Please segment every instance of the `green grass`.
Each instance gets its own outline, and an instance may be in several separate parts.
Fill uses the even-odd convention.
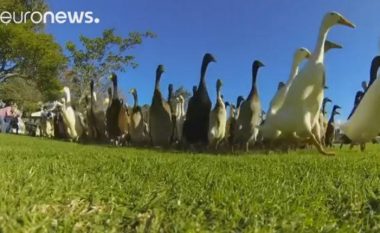
[[[198,155],[142,149],[114,148],[103,146],[83,145],[36,138],[0,134],[0,232],[161,232],[338,232],[380,232],[380,158],[376,155],[380,150],[379,145],[369,145],[366,153],[345,149],[338,152],[336,157],[323,157],[312,151],[300,151],[287,154],[231,156]]]

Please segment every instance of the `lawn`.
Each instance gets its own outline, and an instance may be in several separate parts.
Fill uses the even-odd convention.
[[[0,232],[359,232],[380,232],[380,159],[378,155],[380,145],[369,145],[365,153],[347,149],[337,150],[337,157],[324,157],[313,151],[300,151],[287,154],[262,154],[221,156],[202,154],[186,154],[178,152],[165,152],[156,150],[125,148],[116,148],[105,146],[83,145],[38,138],[0,134]]]

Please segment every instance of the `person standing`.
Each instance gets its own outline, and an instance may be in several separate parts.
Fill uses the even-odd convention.
[[[10,105],[5,107],[1,109],[0,110],[0,132],[8,132],[10,128],[10,123],[11,121],[14,117],[16,106],[13,104]]]

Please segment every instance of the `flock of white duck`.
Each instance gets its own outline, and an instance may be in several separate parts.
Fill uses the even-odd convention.
[[[59,103],[61,121],[55,121],[54,126],[56,132],[73,140],[77,140],[84,135],[95,140],[103,141],[124,142],[134,145],[149,145],[166,148],[174,144],[181,145],[187,148],[210,148],[216,150],[226,148],[248,150],[253,146],[258,145],[269,148],[298,148],[313,144],[321,154],[331,155],[335,153],[326,151],[325,147],[332,146],[335,130],[334,117],[338,112],[339,106],[335,105],[329,120],[325,111],[325,104],[332,101],[324,97],[324,93],[326,78],[324,64],[324,56],[328,50],[342,47],[326,39],[331,28],[336,25],[342,25],[354,28],[353,24],[343,16],[336,12],[326,13],[322,22],[314,51],[310,52],[305,48],[300,48],[295,52],[289,78],[285,83],[281,82],[264,119],[256,82],[259,69],[265,65],[257,60],[252,63],[252,89],[246,98],[239,96],[236,105],[224,102],[221,92],[222,80],[217,80],[216,86],[217,96],[215,105],[213,109],[206,86],[206,71],[209,63],[216,62],[214,56],[208,53],[204,56],[201,68],[200,83],[193,89],[193,96],[186,102],[182,95],[174,98],[172,93],[173,87],[169,85],[169,96],[166,101],[160,90],[160,80],[165,70],[163,65],[159,65],[156,71],[155,87],[148,117],[143,113],[142,109],[138,104],[138,94],[136,89],[132,89],[130,93],[134,98],[134,105],[130,110],[118,95],[117,75],[112,74],[110,78],[113,84],[113,90],[109,89],[109,98],[106,102],[98,97],[91,82],[91,94],[87,100],[86,112],[83,116],[74,110],[71,105],[70,90],[64,87],[65,98]],[[373,61],[371,69],[371,78],[368,86],[365,91],[357,95],[354,109],[348,121],[339,126],[347,143],[363,145],[377,136],[380,131],[380,122],[377,118],[380,114],[380,109],[378,105],[380,98],[380,81],[376,78],[380,60],[377,56]],[[304,67],[298,66],[306,59]]]

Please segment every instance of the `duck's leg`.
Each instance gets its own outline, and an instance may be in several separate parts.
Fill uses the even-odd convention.
[[[215,144],[215,151],[218,151],[219,147],[219,146],[221,143],[220,139],[219,141],[218,139]]]
[[[249,143],[246,143],[245,147],[245,151],[248,152],[249,152]]]
[[[313,133],[310,132],[309,137],[310,137],[310,141],[317,149],[321,154],[326,155],[332,156],[336,154],[333,152],[329,152],[325,151],[325,150],[321,144],[320,144],[316,138]]]
[[[366,144],[365,143],[361,143],[363,144],[360,144],[360,148],[361,152],[365,152],[364,151],[366,147]]]

